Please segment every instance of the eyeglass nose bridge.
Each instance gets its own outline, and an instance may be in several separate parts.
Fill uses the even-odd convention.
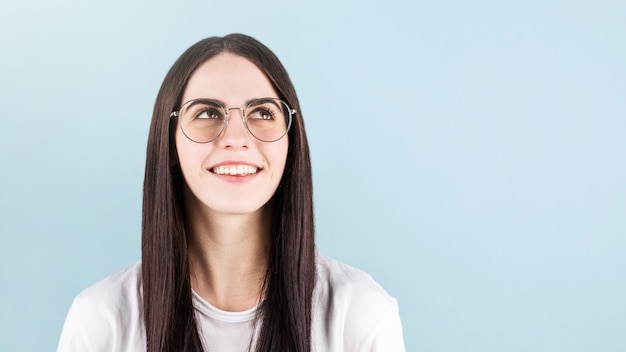
[[[226,130],[229,125],[230,119],[231,117],[229,113],[232,110],[239,110],[241,114],[242,121],[245,129],[247,133],[252,134],[249,128],[247,123],[247,119],[245,114],[246,108],[244,107],[235,107],[227,108],[223,108],[225,114],[224,117],[223,122],[223,126],[222,128],[218,134],[214,139],[214,140],[218,138],[224,134]]]
[[[230,119],[230,117],[229,112],[232,110],[239,110],[244,121],[245,121],[246,117],[245,114],[246,108],[244,107],[232,107],[230,108],[224,108],[225,114],[226,118],[227,116],[226,122],[227,124]]]

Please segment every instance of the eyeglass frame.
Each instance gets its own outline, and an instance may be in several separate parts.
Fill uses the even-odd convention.
[[[227,127],[230,120],[229,112],[232,110],[240,110],[242,120],[247,131],[256,139],[262,142],[269,143],[278,141],[288,134],[293,121],[293,116],[297,114],[297,109],[292,109],[287,102],[279,98],[269,97],[263,97],[261,98],[256,98],[249,100],[247,104],[243,107],[234,107],[226,108],[220,101],[209,98],[198,98],[189,100],[182,104],[179,109],[170,113],[169,118],[180,118],[180,113],[184,106],[195,101],[209,101],[224,111],[224,117],[222,123],[222,127],[219,133],[211,140],[204,142],[199,142],[189,137],[181,125],[181,130],[187,139],[195,143],[204,144],[209,143],[219,138],[223,134]],[[264,100],[273,100],[282,103],[287,109],[289,120],[284,134],[273,140],[268,141],[258,138],[250,129],[247,123],[248,119],[246,115],[246,110],[258,101],[262,101]]]

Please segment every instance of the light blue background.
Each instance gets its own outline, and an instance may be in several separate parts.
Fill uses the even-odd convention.
[[[66,312],[74,296],[86,286],[140,259],[140,207],[146,137],[154,99],[166,71],[185,48],[204,37],[239,32],[253,35],[273,49],[285,64],[298,91],[312,148],[318,240],[321,251],[367,271],[399,301],[408,351],[626,351],[626,1],[437,1],[289,1],[5,1],[0,8],[0,235],[1,300],[0,351],[54,351]]]

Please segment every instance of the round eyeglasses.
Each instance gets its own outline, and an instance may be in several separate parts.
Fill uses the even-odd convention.
[[[179,111],[175,111],[170,114],[170,118],[177,117],[182,132],[190,140],[197,143],[207,143],[216,139],[226,128],[228,124],[230,110],[240,110],[244,124],[252,136],[263,142],[275,142],[286,135],[291,125],[292,117],[296,113],[296,109],[291,109],[286,102],[276,98],[261,98],[250,101],[244,108],[226,108],[217,101],[210,99],[196,99],[188,101],[182,105]]]

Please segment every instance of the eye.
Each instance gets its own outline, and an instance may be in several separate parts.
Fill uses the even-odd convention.
[[[274,119],[274,115],[270,110],[262,108],[257,108],[259,109],[256,109],[250,114],[249,119],[262,120],[270,120]]]
[[[205,106],[198,110],[196,114],[195,115],[195,119],[201,119],[216,120],[223,119],[223,113],[219,108],[210,106]]]
[[[250,112],[248,112],[248,120],[274,120],[278,115],[278,107],[271,103],[263,103],[265,104],[253,105],[249,108]]]

